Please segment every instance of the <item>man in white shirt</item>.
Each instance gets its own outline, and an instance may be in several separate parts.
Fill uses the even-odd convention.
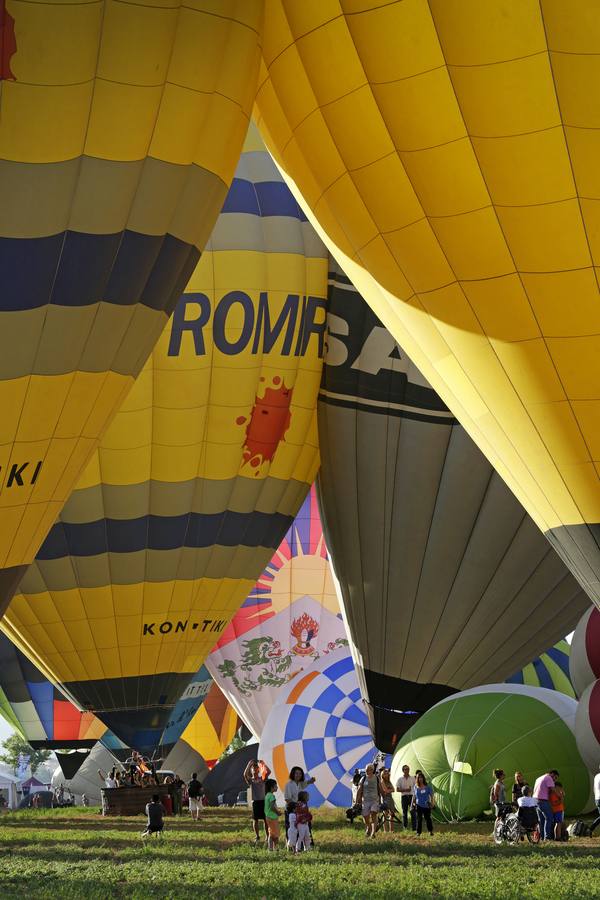
[[[592,824],[590,829],[592,834],[596,826],[600,825],[600,766],[599,769],[594,778],[594,796],[597,809],[598,813],[598,816]]]
[[[114,767],[108,774],[99,769],[98,772],[99,776],[104,782],[106,788],[117,788],[117,782],[114,776],[115,772]]]
[[[402,770],[403,775],[397,781],[395,790],[401,794],[401,802],[404,828],[408,829],[408,815],[410,811],[412,830],[416,832],[416,815],[412,804],[416,780],[414,776],[410,775],[410,769],[408,765],[403,765]]]

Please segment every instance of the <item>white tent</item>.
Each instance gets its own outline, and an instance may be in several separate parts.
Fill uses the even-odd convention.
[[[5,772],[0,772],[0,791],[7,801],[8,809],[15,809],[18,805],[17,787],[19,783],[19,779]]]

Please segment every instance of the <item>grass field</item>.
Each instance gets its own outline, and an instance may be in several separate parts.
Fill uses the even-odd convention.
[[[7,897],[82,898],[136,897],[213,898],[301,898],[307,900],[330,898],[493,898],[600,898],[600,837],[576,840],[560,845],[496,847],[490,837],[491,823],[440,827],[432,838],[399,832],[367,840],[360,825],[348,826],[341,811],[315,812],[315,851],[295,857],[282,851],[274,854],[252,844],[247,812],[238,810],[207,810],[199,826],[186,819],[170,820],[164,840],[143,846],[139,837],[144,819],[104,819],[92,810],[72,809],[7,813],[0,816],[0,900]]]

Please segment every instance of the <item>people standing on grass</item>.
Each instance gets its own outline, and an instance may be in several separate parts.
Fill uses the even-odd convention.
[[[537,779],[534,786],[533,795],[538,803],[538,815],[540,826],[540,840],[552,840],[554,831],[554,817],[549,797],[550,793],[555,788],[555,782],[559,777],[559,773],[555,770],[550,770]]]
[[[496,817],[496,822],[502,817],[506,803],[504,778],[505,780],[505,774],[504,770],[498,768],[493,770],[493,775],[495,779],[494,783],[491,789],[490,796],[491,805]]]
[[[312,815],[309,810],[308,805],[308,793],[305,791],[300,791],[298,795],[298,801],[295,807],[295,825],[297,830],[296,853],[309,850],[311,846],[311,836],[310,827],[312,820]]]
[[[280,829],[279,822],[280,811],[277,807],[276,803],[275,792],[277,789],[277,783],[275,779],[268,778],[265,784],[265,797],[264,801],[265,815],[268,832],[268,847],[269,851],[274,851],[278,849]]]
[[[393,832],[393,823],[395,812],[394,790],[394,786],[391,780],[389,768],[382,768],[380,776],[380,788],[384,810],[384,831]]]
[[[286,804],[286,810],[285,810],[288,822],[287,841],[287,849],[290,851],[295,851],[298,838],[298,832],[296,822],[296,802],[291,801]]]
[[[377,819],[381,802],[381,789],[379,779],[375,773],[375,769],[373,763],[366,766],[365,774],[361,780],[357,795],[357,804],[362,807],[362,814],[365,825],[365,833],[367,837],[374,838],[377,830]]]
[[[433,827],[431,815],[431,811],[435,806],[435,796],[432,786],[428,784],[426,779],[423,773],[419,771],[416,777],[416,783],[414,789],[414,804],[416,809],[417,819],[417,826],[416,833],[421,836],[423,819],[425,820],[429,835],[433,835]]]
[[[523,775],[520,771],[516,771],[514,777],[515,779],[512,788],[512,802],[514,805],[518,805],[518,800],[523,794],[523,788],[528,786]]]
[[[416,780],[414,776],[410,775],[410,769],[408,765],[402,766],[402,776],[398,778],[396,785],[396,790],[401,796],[401,805],[404,828],[408,830],[408,817],[410,813],[412,831],[416,831],[416,814],[413,803],[414,791]]]
[[[201,782],[198,780],[197,773],[193,773],[187,788],[189,809],[192,821],[199,822],[202,798],[204,791]]]
[[[289,779],[286,784],[284,790],[284,799],[286,803],[291,802],[297,802],[299,792],[306,789],[309,785],[315,783],[315,778],[308,778],[305,774],[303,769],[299,766],[293,766],[290,771],[289,775]],[[285,832],[287,837],[289,824],[286,811],[285,818]]]
[[[553,826],[554,840],[559,841],[563,840],[564,835],[566,832],[566,827],[564,821],[564,809],[565,793],[561,781],[555,781],[554,787],[549,794],[549,800],[553,816]]]
[[[252,825],[255,836],[255,843],[259,843],[260,839],[260,822],[263,823],[265,838],[268,842],[268,830],[265,815],[265,783],[271,771],[263,760],[251,759],[243,772],[243,778],[246,784],[250,787],[252,804]]]

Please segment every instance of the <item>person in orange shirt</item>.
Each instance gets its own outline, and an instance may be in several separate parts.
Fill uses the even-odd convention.
[[[554,787],[549,793],[549,800],[553,815],[554,823],[554,839],[557,841],[562,841],[566,830],[564,820],[564,801],[565,793],[561,782],[556,781]]]

